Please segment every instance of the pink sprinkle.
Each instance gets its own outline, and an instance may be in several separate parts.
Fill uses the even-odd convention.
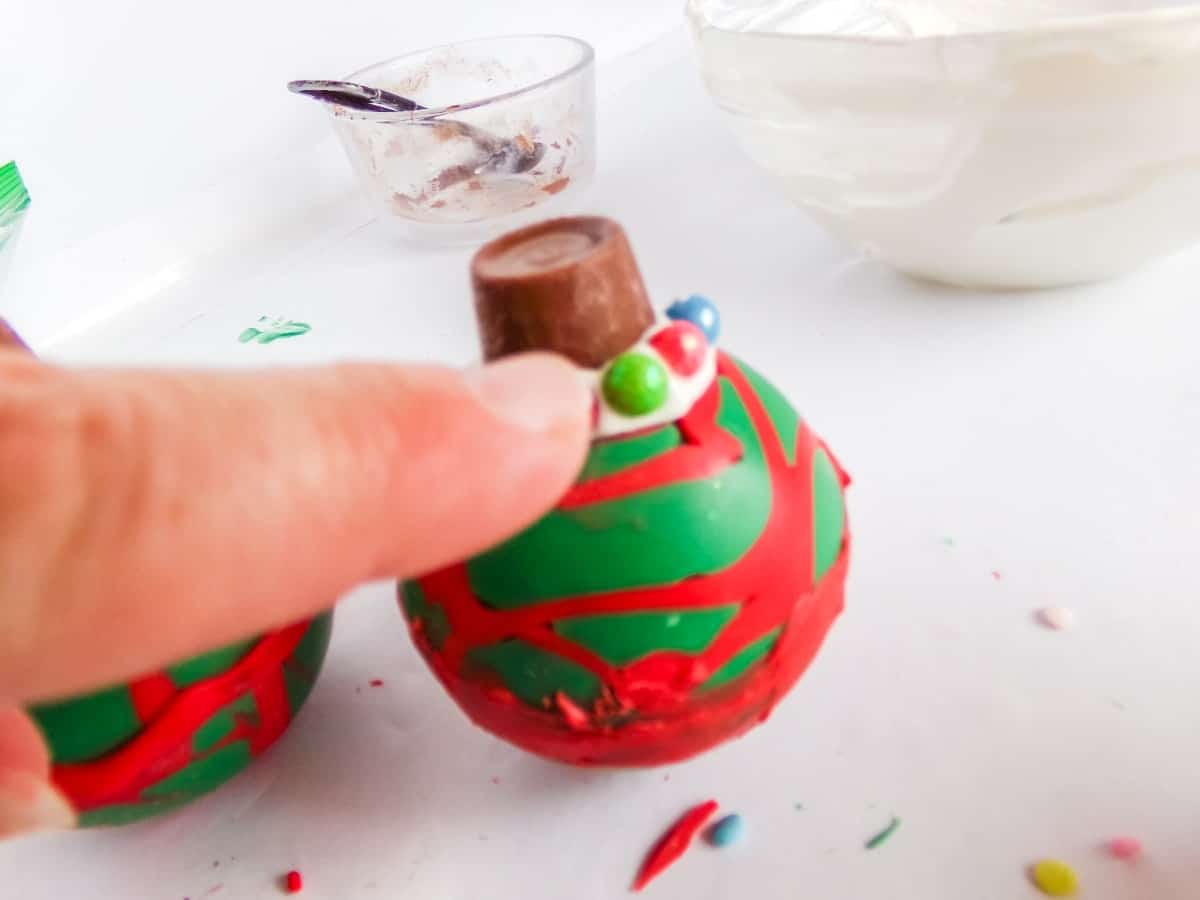
[[[1037,611],[1036,616],[1038,623],[1049,629],[1057,631],[1069,630],[1074,625],[1074,613],[1069,609],[1062,607],[1045,607]]]
[[[374,678],[369,681],[369,685],[372,687],[379,687],[383,686],[384,682],[383,680],[378,678]]]
[[[997,570],[993,570],[990,574],[993,579],[997,581],[1001,580],[1003,576],[1001,572]]]
[[[1108,848],[1111,855],[1118,859],[1126,861],[1133,861],[1139,858],[1143,851],[1142,843],[1136,838],[1126,836],[1114,838],[1109,842]]]
[[[492,776],[491,781],[492,785],[500,785],[501,781],[500,777],[496,776]]]

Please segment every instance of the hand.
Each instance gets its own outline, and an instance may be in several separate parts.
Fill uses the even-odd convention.
[[[560,497],[578,472],[588,441],[590,398],[568,364],[550,355],[519,357],[463,372],[438,367],[359,365],[241,374],[151,371],[65,371],[0,346],[0,835],[71,824],[73,813],[48,782],[49,762],[41,737],[19,706],[115,683],[224,643],[312,616],[362,581],[421,573],[481,551],[533,521]]]

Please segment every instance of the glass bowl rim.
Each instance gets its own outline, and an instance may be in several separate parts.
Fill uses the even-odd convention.
[[[516,89],[484,97],[464,103],[400,113],[392,112],[377,112],[330,105],[330,113],[340,119],[354,119],[384,123],[410,123],[421,122],[501,103],[539,90],[570,78],[593,65],[595,58],[594,47],[583,39],[569,35],[549,33],[518,33],[450,42],[415,50],[359,68],[341,80],[356,81],[365,73],[418,56],[452,48],[524,39],[572,43],[579,51],[579,57],[566,68],[536,82]]]

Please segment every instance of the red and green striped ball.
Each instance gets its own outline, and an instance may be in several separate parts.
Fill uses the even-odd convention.
[[[827,449],[774,387],[745,364],[721,354],[715,384],[685,417],[669,425],[594,443],[578,481],[553,511],[518,536],[475,558],[403,584],[400,597],[415,643],[441,682],[476,724],[536,754],[579,765],[654,765],[685,759],[747,730],[766,716],[808,666],[842,605],[849,544],[843,493],[847,480]]]
[[[312,690],[327,649],[332,625],[332,612],[261,637],[223,647],[120,686],[65,701],[36,706],[29,711],[43,732],[51,751],[54,782],[73,803],[83,825],[115,825],[139,820],[177,807],[216,788],[237,774],[281,735]]]

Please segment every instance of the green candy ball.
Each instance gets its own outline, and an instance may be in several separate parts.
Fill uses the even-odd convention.
[[[642,353],[630,352],[618,356],[612,363],[603,378],[602,388],[606,402],[616,411],[627,416],[638,416],[653,412],[665,403],[668,393],[668,376],[662,364],[655,359]]]

